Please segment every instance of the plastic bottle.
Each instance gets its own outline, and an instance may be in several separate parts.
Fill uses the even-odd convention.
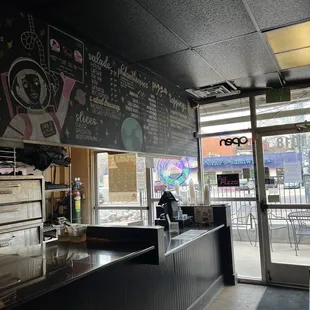
[[[180,206],[178,208],[178,219],[181,220],[183,219],[183,212]]]

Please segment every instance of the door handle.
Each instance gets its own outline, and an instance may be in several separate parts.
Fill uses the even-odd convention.
[[[0,214],[7,213],[11,213],[20,211],[20,209],[19,208],[15,208],[15,209],[4,210],[0,210]]]
[[[4,184],[1,184],[2,189],[3,188],[12,187],[20,187],[21,185],[17,183],[8,183]]]
[[[10,246],[11,242],[15,237],[14,235],[13,237],[1,240],[0,241],[0,248],[2,248]]]
[[[11,190],[0,190],[0,195],[14,194],[13,193],[13,191]]]
[[[260,204],[260,208],[263,214],[264,213],[265,213],[267,209],[268,208],[266,203],[263,201],[261,201]]]

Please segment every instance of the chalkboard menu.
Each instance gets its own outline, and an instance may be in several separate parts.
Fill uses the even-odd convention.
[[[75,37],[32,17],[25,12],[7,11],[0,18],[0,71],[1,75],[0,102],[0,137],[22,140],[68,144],[140,152],[186,156],[197,156],[197,143],[192,133],[196,130],[195,113],[188,103],[184,93],[166,86],[147,75],[131,68],[99,48],[90,45]]]

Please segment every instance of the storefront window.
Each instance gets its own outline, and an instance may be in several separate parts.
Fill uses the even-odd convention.
[[[97,224],[114,224],[119,223],[123,224],[126,223],[133,226],[136,225],[138,226],[147,224],[148,215],[146,210],[122,210],[108,209],[108,208],[104,210],[99,210],[99,223]]]
[[[300,209],[299,205],[310,203],[309,133],[306,122],[310,122],[310,88],[294,90],[271,90],[268,94],[255,97],[257,127],[272,127],[265,130],[262,140],[263,153],[257,154],[258,158],[263,155],[263,167],[259,164],[257,172],[262,178],[260,185],[264,184],[265,190],[261,195],[266,196],[267,209],[271,255],[271,262],[297,264],[296,258],[291,250],[296,230],[306,226],[308,210]],[[200,107],[202,134],[206,134],[202,141],[204,176],[205,184],[209,184],[210,188],[211,204],[224,203],[230,205],[236,267],[238,274],[242,277],[260,278],[260,256],[258,248],[259,239],[258,234],[259,230],[256,189],[255,168],[252,150],[252,134],[239,132],[250,128],[250,112],[248,99],[244,99],[204,105]],[[239,178],[239,186],[218,186],[217,178],[224,174],[237,174]],[[298,123],[305,123],[298,133],[296,129],[288,130],[294,126],[282,126],[286,130],[281,132],[281,125],[288,125]],[[288,205],[284,208],[271,208],[277,205]],[[273,126],[279,126],[275,131]],[[295,250],[297,256],[298,246]]]
[[[251,127],[250,122],[250,117],[249,98],[242,98],[244,99],[233,100],[216,103],[208,104],[200,106],[200,113],[201,133],[204,134],[215,133],[235,130],[248,129]]]
[[[173,191],[177,190],[182,198],[182,204],[189,204],[189,184],[193,182],[196,196],[198,196],[199,185],[198,174],[198,167],[197,158],[183,157],[178,159],[162,158],[154,159],[153,178],[153,197],[159,199],[164,191],[168,190]]]
[[[96,153],[97,179],[97,222],[99,224],[108,223],[112,224],[119,223],[130,225],[141,225],[146,224],[147,216],[147,211],[140,208],[147,206],[146,180],[145,157],[139,157],[135,154],[122,154],[110,155],[107,153]]]
[[[256,104],[257,118],[257,126],[261,127],[290,124],[298,123],[306,121],[310,121],[310,88],[303,88],[305,89],[292,90],[290,93],[291,100],[278,102],[272,102],[273,98],[265,95],[255,97]]]
[[[254,164],[252,152],[252,141],[251,134],[241,134],[243,135],[227,136],[218,136],[203,138],[202,142],[204,182],[210,186],[211,190],[211,197],[215,198],[242,197],[254,197],[255,193]],[[217,175],[221,175],[224,174],[239,174],[240,187],[217,187]]]
[[[120,204],[139,205],[145,205],[146,199],[146,182],[145,161],[145,157],[138,157],[134,154],[109,155],[108,153],[97,153],[97,173],[98,195],[98,205],[107,205],[111,204],[116,205]]]
[[[274,186],[267,189],[267,202],[273,203],[290,204],[301,204],[308,203],[310,200],[309,164],[310,148],[310,133],[298,133],[296,134],[280,135],[264,137],[264,157],[265,169],[268,168],[268,177],[265,178],[268,179],[274,180]],[[293,211],[288,209],[286,211],[286,219],[288,213]],[[267,144],[269,148],[265,148]]]

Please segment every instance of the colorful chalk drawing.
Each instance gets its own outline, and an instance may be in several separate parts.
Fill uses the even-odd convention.
[[[143,143],[143,135],[141,127],[137,120],[136,120],[132,118],[127,118],[123,123],[122,125],[121,132],[123,143],[126,149],[126,150],[133,151],[141,151]]]
[[[184,185],[190,174],[191,170],[190,165],[190,160],[185,157],[180,160],[172,159],[162,159],[158,160],[157,166],[157,170],[160,178],[165,184],[169,185],[174,186],[175,182],[178,181],[180,185]]]
[[[61,74],[63,82],[63,88],[59,104],[58,103],[57,111],[51,112],[46,111],[51,102],[51,99],[56,93],[60,87],[58,79],[55,73],[49,71],[45,62],[45,55],[43,45],[36,33],[32,16],[28,15],[30,31],[22,32],[21,39],[22,44],[26,50],[32,50],[37,47],[39,54],[40,64],[30,58],[18,58],[12,64],[7,75],[8,77],[7,84],[4,78],[4,74],[2,74],[2,82],[4,86],[5,93],[9,108],[11,120],[2,137],[17,139],[52,142],[59,143],[62,129],[65,121],[69,105],[71,92],[76,81]],[[15,111],[12,104],[9,92],[20,106],[17,106]],[[57,108],[52,104],[52,108]],[[19,111],[22,107],[22,112]]]
[[[37,46],[39,54],[40,60],[40,64],[43,69],[46,73],[52,86],[53,95],[55,95],[59,88],[59,82],[57,77],[55,73],[49,70],[46,64],[45,59],[45,54],[43,45],[38,35],[36,34],[34,24],[33,17],[32,15],[28,15],[29,26],[30,30],[23,33],[22,33],[21,37],[21,41],[25,49],[29,50],[33,50],[35,46]]]

